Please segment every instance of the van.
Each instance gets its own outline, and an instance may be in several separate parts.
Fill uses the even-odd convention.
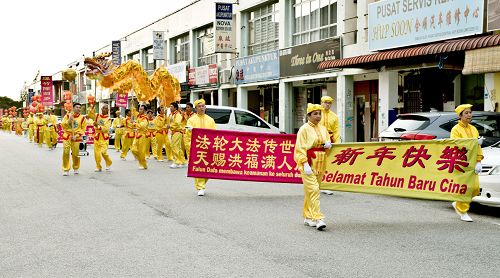
[[[250,132],[271,133],[281,133],[280,130],[249,110],[227,106],[220,106],[206,105],[206,114],[213,118],[219,130],[229,130]],[[185,103],[179,106],[185,109]]]

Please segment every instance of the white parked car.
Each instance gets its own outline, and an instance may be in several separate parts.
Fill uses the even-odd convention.
[[[497,207],[500,207],[500,142],[498,142],[490,146],[482,149],[483,151],[484,158],[482,162],[483,170],[479,176],[480,190],[480,195],[473,197],[472,201],[485,205]]]

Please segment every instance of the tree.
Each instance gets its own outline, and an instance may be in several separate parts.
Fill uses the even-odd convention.
[[[19,101],[15,101],[8,97],[4,96],[0,96],[0,109],[7,109],[13,106],[20,108],[23,106],[23,102]]]

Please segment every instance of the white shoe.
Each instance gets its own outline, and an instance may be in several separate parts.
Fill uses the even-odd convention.
[[[205,191],[206,190],[202,189],[198,191],[197,195],[200,196],[204,196],[205,195]]]
[[[79,174],[79,170],[74,170],[74,174],[77,175]]]
[[[105,169],[106,171],[110,171],[112,169],[110,167],[112,166],[106,166]]]
[[[164,160],[162,159],[156,161],[160,162],[164,162]]]
[[[121,158],[122,161],[126,161],[126,158]]]
[[[320,192],[328,195],[332,195],[335,193],[331,190],[320,190]]]
[[[63,171],[63,176],[68,176],[69,175],[69,171]]]
[[[147,169],[141,166],[139,166],[138,169],[140,170],[144,170]]]
[[[176,168],[179,168],[179,165],[178,165],[174,163],[173,163],[168,167],[174,169]]]
[[[98,172],[102,172],[102,169],[99,169],[97,168],[93,171]]]
[[[462,213],[458,210],[456,206],[456,202],[453,202],[452,205],[455,211],[460,217],[461,220],[467,222],[473,222],[472,218],[466,213]]]
[[[311,219],[305,218],[304,221],[304,225],[311,227],[316,227],[317,223],[317,222]]]
[[[322,230],[325,228],[326,228],[326,223],[321,219],[319,220],[317,220],[316,227],[316,229],[321,231]]]

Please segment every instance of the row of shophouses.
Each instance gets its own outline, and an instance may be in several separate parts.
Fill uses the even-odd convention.
[[[208,104],[240,107],[254,112],[284,132],[293,133],[304,123],[306,103],[319,103],[322,96],[329,95],[335,100],[332,108],[339,116],[343,141],[371,141],[394,120],[398,113],[436,111],[452,111],[457,104],[472,103],[475,110],[499,111],[498,102],[500,98],[500,34],[494,30],[500,28],[500,0],[464,0],[460,1],[428,0],[423,1],[403,0],[372,1],[368,0],[241,0],[232,3],[232,36],[228,38],[220,36],[217,31],[215,0],[197,0],[170,14],[120,38],[110,38],[109,45],[89,51],[89,56],[112,51],[112,41],[120,40],[121,61],[138,60],[149,74],[162,64],[181,82],[183,104],[203,97]],[[115,93],[100,89],[94,81],[86,78],[82,58],[68,64],[79,73],[74,85],[62,80],[61,72],[52,75],[56,107],[63,107],[62,91],[70,89],[74,94],[73,99],[86,104],[88,95],[95,95],[98,103],[105,103],[115,107]],[[153,34],[161,30],[164,41],[160,48],[164,59],[155,61]],[[234,44],[229,51],[222,53],[213,51],[219,43]]]

